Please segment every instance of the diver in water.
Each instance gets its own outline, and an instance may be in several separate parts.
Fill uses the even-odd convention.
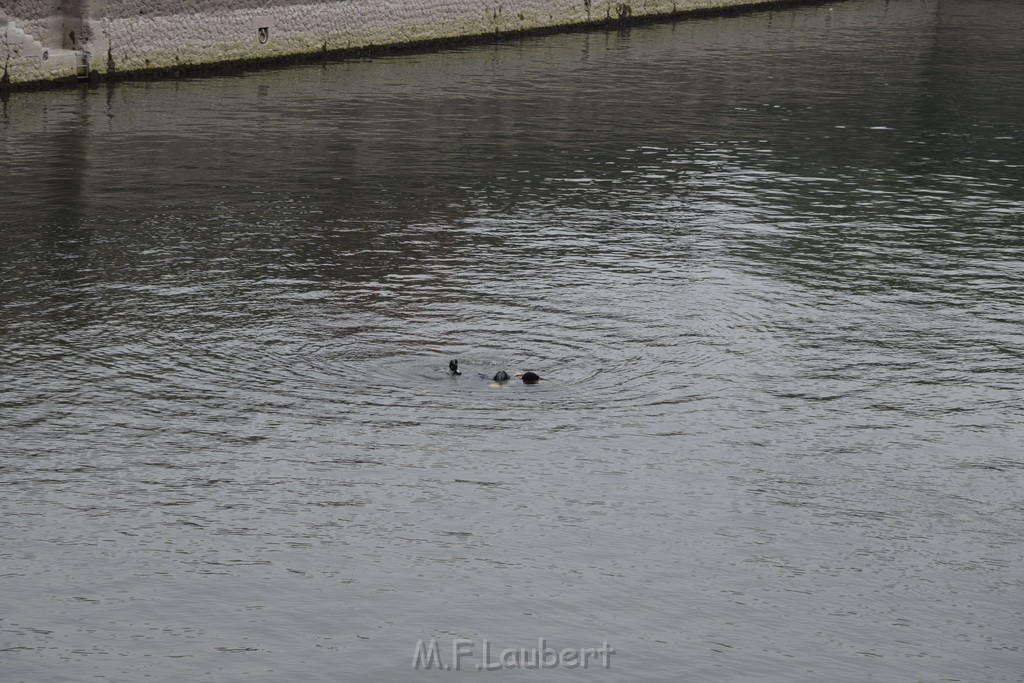
[[[483,373],[477,373],[479,378],[493,381],[499,383],[503,383],[509,381],[510,376],[507,372],[503,370],[499,370],[493,377],[487,375]]]
[[[499,370],[492,378],[482,373],[478,373],[479,377],[483,379],[489,379],[495,382],[500,383],[508,382],[511,378],[510,374],[504,370]],[[532,371],[525,371],[527,372],[517,374],[516,378],[520,379],[526,384],[536,384],[542,379],[538,374]],[[452,375],[460,375],[462,374],[458,367],[458,361],[454,359],[449,362],[449,373]]]

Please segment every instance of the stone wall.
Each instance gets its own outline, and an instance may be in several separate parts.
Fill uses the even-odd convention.
[[[302,2],[275,0],[0,0],[0,66],[7,84],[41,82],[151,70],[177,70],[221,63],[278,59],[291,56],[537,30],[599,22],[777,4],[781,0],[336,0],[332,2]]]

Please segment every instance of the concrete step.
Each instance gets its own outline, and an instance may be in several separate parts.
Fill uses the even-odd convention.
[[[47,47],[32,35],[20,28],[13,19],[0,12],[0,32],[5,36],[0,43],[0,58],[8,57],[13,60],[32,61],[39,60],[38,70],[48,72],[51,77],[59,78],[73,75],[82,79],[88,78],[90,64],[90,56],[86,51]],[[10,55],[5,54],[8,50]]]

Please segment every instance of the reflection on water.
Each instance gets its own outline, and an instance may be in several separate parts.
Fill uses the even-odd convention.
[[[856,2],[468,48],[442,53],[306,66],[221,79],[119,85],[94,91],[16,94],[1,104],[0,427],[3,431],[0,668],[4,680],[158,679],[420,680],[410,665],[417,638],[490,640],[496,647],[615,646],[611,669],[559,670],[559,680],[1017,680],[1022,618],[1022,326],[1023,12],[1015,2]],[[547,379],[535,386],[476,379],[499,370],[535,370]],[[448,359],[458,357],[464,376],[447,375]]]

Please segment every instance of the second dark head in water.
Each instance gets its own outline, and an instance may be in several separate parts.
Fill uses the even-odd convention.
[[[531,371],[527,371],[520,376],[523,382],[527,384],[534,384],[538,382],[542,378],[535,373]]]
[[[500,370],[494,375],[493,380],[497,382],[504,382],[510,380],[510,376],[505,370]]]
[[[449,366],[450,373],[454,375],[460,375],[462,374],[458,367],[458,361],[454,359],[450,361]]]

